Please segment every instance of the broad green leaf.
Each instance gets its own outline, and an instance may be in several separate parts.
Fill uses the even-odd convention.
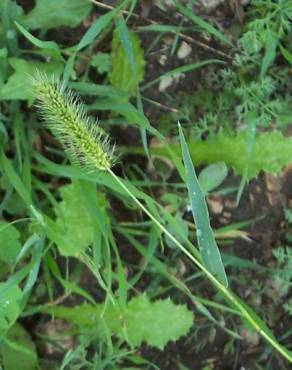
[[[164,348],[169,341],[175,341],[182,336],[187,334],[193,323],[193,314],[184,306],[175,304],[169,299],[162,299],[151,302],[147,299],[145,295],[141,295],[140,297],[134,298],[128,303],[125,315],[126,331],[130,343],[136,346],[140,346],[145,341],[148,345],[162,349]]]
[[[13,225],[3,221],[0,221],[0,259],[4,262],[10,264],[12,264],[15,260],[17,256],[21,249],[21,244],[19,240],[20,234],[17,228],[13,226]]]
[[[246,164],[248,160],[247,143],[247,136],[245,131],[233,136],[221,132],[216,138],[205,141],[188,141],[188,145],[191,157],[194,163],[199,164],[205,163],[209,164],[223,161],[227,166],[233,170],[236,175],[243,175],[246,170]],[[248,172],[247,178],[249,179],[257,176],[262,171],[275,175],[286,165],[292,162],[292,138],[283,136],[280,132],[276,132],[258,133],[255,138],[252,155],[249,161]],[[150,148],[150,154],[157,155],[162,155],[170,157],[166,149],[157,147],[155,148]],[[143,148],[128,147],[124,149],[125,153],[128,149],[133,153],[138,153],[143,154]],[[170,149],[178,155],[180,151],[180,147],[175,144],[169,144]]]
[[[203,260],[206,267],[211,273],[217,277],[220,282],[227,287],[228,283],[221,257],[213,232],[210,225],[208,210],[204,195],[197,178],[193,165],[183,133],[181,126],[179,124],[179,132],[181,149],[186,172],[187,185],[193,216],[196,224],[197,232],[197,237],[198,243]]]
[[[145,294],[132,299],[127,303],[126,307],[122,309],[115,305],[110,304],[102,317],[103,305],[92,306],[87,304],[72,308],[59,306],[42,310],[44,312],[49,313],[56,317],[62,318],[74,322],[78,327],[90,326],[91,328],[95,327],[97,332],[102,336],[104,326],[102,319],[113,334],[120,338],[125,340],[130,344],[134,346],[139,346],[144,342],[151,346],[163,349],[169,341],[176,341],[182,336],[187,334],[193,323],[193,314],[188,310],[186,306],[174,304],[169,298],[151,302]]]
[[[22,292],[17,285],[13,285],[8,289],[7,289],[2,293],[0,295],[0,337],[17,319],[20,313],[20,309],[18,301],[22,298]],[[0,283],[0,287],[4,287],[5,283]]]
[[[191,155],[194,161],[198,158],[198,163],[204,162],[211,163],[218,161],[223,161],[234,170],[235,174],[243,174],[245,170],[248,157],[246,133],[243,132],[233,137],[222,133],[215,139],[210,141],[198,143],[194,142],[190,144],[190,149]],[[286,138],[279,132],[271,132],[267,133],[257,134],[254,141],[253,152],[249,161],[248,174],[247,178],[249,179],[258,175],[261,170],[271,174],[276,174],[286,165],[292,162],[292,138]]]
[[[0,92],[0,100],[7,100],[5,99],[14,100],[28,100],[32,101],[34,99],[34,95],[30,84],[29,77],[35,74],[36,70],[43,72],[45,72],[48,76],[53,75],[58,78],[61,74],[62,70],[62,64],[58,62],[45,63],[33,61],[27,61],[23,59],[14,58],[10,58],[9,62],[14,71]]]
[[[198,180],[201,188],[205,194],[213,190],[219,186],[224,180],[226,177],[228,173],[228,171],[227,167],[224,162],[219,162],[210,165],[203,169],[200,173],[198,177]]]
[[[144,55],[144,51],[140,45],[140,41],[137,35],[133,32],[129,32],[129,39],[127,43],[121,39],[121,34],[116,31],[113,38],[111,48],[111,56],[112,68],[109,74],[110,81],[113,86],[131,94],[134,94],[139,82],[143,81],[145,64]],[[132,51],[129,56],[129,50],[133,50]],[[125,45],[127,45],[128,49],[125,49]],[[133,68],[135,68],[134,74],[133,72]]]
[[[5,370],[34,370],[38,369],[38,364],[36,348],[28,332],[20,325],[17,323],[11,327],[6,335],[4,340],[0,344],[0,353],[1,363],[4,367]]]
[[[37,0],[36,5],[28,14],[23,16],[20,22],[26,29],[55,28],[61,26],[75,27],[88,15],[90,11],[92,6],[90,1],[82,0]]]
[[[63,186],[60,190],[62,200],[55,208],[55,212],[57,217],[55,225],[52,224],[55,233],[50,235],[56,243],[61,254],[67,256],[75,256],[85,250],[93,242],[94,234],[94,226],[96,226],[92,218],[92,215],[88,208],[83,195],[82,194],[83,190],[80,182],[75,182],[71,184]],[[105,211],[106,203],[105,198],[100,194],[96,195],[95,206]]]

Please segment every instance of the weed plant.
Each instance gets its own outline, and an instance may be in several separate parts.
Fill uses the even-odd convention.
[[[245,183],[263,171],[277,175],[291,161],[292,149],[291,138],[285,136],[291,117],[288,77],[291,60],[290,25],[292,10],[291,1],[251,1],[239,39],[193,11],[194,2],[174,1],[172,10],[179,21],[140,19],[138,2],[131,0],[120,1],[113,7],[94,0],[38,0],[24,9],[13,0],[3,0],[0,4],[0,134],[1,138],[0,167],[1,212],[0,235],[0,370],[92,370],[167,369],[166,359],[159,368],[155,356],[166,358],[168,348],[191,348],[194,355],[193,369],[210,367],[207,359],[199,365],[196,359],[221,334],[227,337],[222,355],[231,367],[237,364],[239,343],[257,338],[258,349],[252,363],[260,369],[287,368],[292,361],[290,331],[273,334],[268,325],[280,301],[287,323],[292,312],[289,298],[291,257],[289,236],[290,210],[285,211],[287,227],[285,246],[273,249],[273,266],[263,266],[252,261],[225,253],[223,244],[238,237],[246,239],[248,234],[242,228],[249,225],[250,220],[212,230],[207,203],[210,194],[241,194]],[[168,70],[148,76],[153,54],[157,54],[162,41],[170,38],[169,59],[173,58],[182,39],[211,54],[202,61],[197,54]],[[161,93],[157,102],[154,93],[162,79],[195,76],[198,71],[203,71],[205,84],[198,82],[195,93],[173,97],[167,93]],[[244,302],[239,296],[237,287],[251,287],[262,299],[270,295],[269,305],[264,307],[251,300]],[[242,177],[241,185],[231,188],[221,187],[230,169]],[[144,113],[159,108],[159,122],[150,122]],[[172,359],[177,369],[187,369],[183,355],[181,360]],[[131,137],[124,142],[118,135],[139,136],[140,146]],[[267,279],[265,287],[256,280],[254,271]],[[199,164],[205,166],[197,176],[195,168]],[[164,108],[173,112],[162,118]],[[252,281],[247,280],[243,270],[248,271]],[[155,159],[163,168],[154,167]],[[123,143],[115,149],[115,141]]]

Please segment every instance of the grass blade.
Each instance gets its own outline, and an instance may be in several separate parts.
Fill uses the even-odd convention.
[[[228,286],[228,283],[221,257],[213,232],[210,225],[208,210],[203,192],[200,186],[196,175],[185,139],[183,133],[181,126],[179,124],[179,134],[181,147],[186,173],[187,186],[193,215],[197,229],[197,238],[204,264],[209,271],[218,278],[218,279],[224,286]]]
[[[55,58],[59,60],[63,59],[62,58],[60,49],[56,42],[52,41],[43,41],[37,38],[29,32],[21,25],[17,22],[16,21],[14,22],[18,29],[32,44],[41,49],[43,49],[47,51],[50,50],[50,55]]]
[[[146,90],[147,89],[151,86],[161,81],[163,78],[175,76],[179,74],[189,72],[213,63],[224,64],[224,62],[218,59],[209,59],[207,60],[195,63],[187,64],[176,68],[166,72],[143,86],[142,91]]]
[[[232,44],[227,38],[224,34],[219,31],[209,23],[204,20],[200,17],[196,15],[180,3],[179,1],[175,0],[174,2],[177,8],[184,16],[190,20],[196,25],[198,26],[203,30],[214,36],[225,44],[232,46]]]
[[[102,16],[101,16],[94,22],[92,24],[85,33],[80,41],[77,45],[76,47],[76,51],[80,51],[81,50],[92,43],[102,31],[106,29],[106,28],[117,14],[118,14],[120,6],[119,8],[111,11]]]

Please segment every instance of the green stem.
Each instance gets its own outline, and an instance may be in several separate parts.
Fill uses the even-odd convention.
[[[281,345],[265,331],[261,329],[259,325],[256,321],[248,311],[241,303],[233,292],[220,283],[204,266],[201,262],[188,251],[150,212],[136,197],[127,187],[121,180],[118,176],[116,176],[112,170],[108,169],[109,173],[121,187],[133,200],[143,211],[159,228],[194,264],[201,270],[217,289],[221,291],[226,298],[240,311],[245,318],[258,333],[268,342],[284,357],[290,362],[292,363],[292,356],[287,352],[285,348]]]

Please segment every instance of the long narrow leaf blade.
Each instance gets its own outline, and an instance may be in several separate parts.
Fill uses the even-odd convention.
[[[218,247],[215,240],[213,232],[210,225],[208,210],[203,191],[202,190],[199,184],[192,162],[184,135],[180,125],[179,126],[179,132],[180,142],[184,164],[186,172],[186,178],[188,191],[193,215],[197,229],[197,239],[203,261],[206,267],[213,275],[217,277],[219,281],[227,287],[228,283],[221,257]]]
[[[203,30],[207,32],[223,42],[224,43],[230,46],[232,46],[232,44],[224,34],[219,31],[209,23],[204,20],[200,17],[194,14],[194,13],[184,6],[177,0],[174,1],[174,2],[178,10],[187,18],[191,20],[194,24],[198,26]]]

